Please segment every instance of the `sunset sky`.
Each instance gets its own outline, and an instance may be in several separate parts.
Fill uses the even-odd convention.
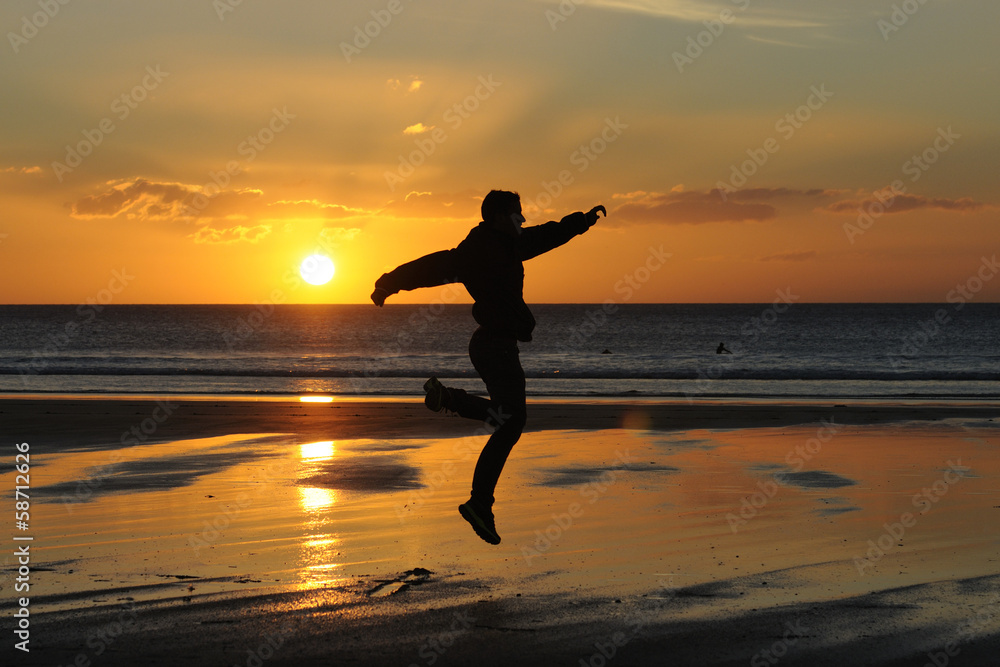
[[[493,187],[520,192],[529,226],[604,203],[610,215],[582,237],[525,265],[528,302],[622,302],[619,280],[636,280],[632,302],[768,302],[788,288],[803,302],[942,301],[958,285],[981,285],[976,301],[1000,301],[1000,281],[986,268],[1000,249],[1000,39],[1000,4],[993,0],[588,0],[293,2],[258,0],[94,1],[10,0],[2,4],[0,163],[0,303],[80,303],[110,290],[114,303],[364,303],[381,273],[423,254],[457,245],[479,220],[480,198]],[[337,266],[333,281],[317,288],[298,279],[298,263],[313,252],[326,252]],[[399,294],[389,302],[433,302],[440,289]],[[670,254],[655,271],[647,261]]]

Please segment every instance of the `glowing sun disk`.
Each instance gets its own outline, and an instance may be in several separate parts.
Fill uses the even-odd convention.
[[[334,274],[335,270],[334,264],[330,258],[324,255],[316,254],[307,257],[302,263],[300,267],[300,272],[304,280],[313,285],[321,285],[325,284],[331,280]]]

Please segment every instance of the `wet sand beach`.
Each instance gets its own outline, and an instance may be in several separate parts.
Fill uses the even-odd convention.
[[[21,397],[0,399],[0,416],[7,441],[30,443],[31,458],[30,654],[3,648],[11,664],[52,665],[534,664],[599,665],[857,664],[922,665],[937,657],[955,665],[993,664],[1000,641],[1000,460],[996,405],[705,403],[533,401],[529,423],[500,480],[495,510],[502,543],[494,548],[479,540],[458,514],[486,431],[479,424],[428,412],[418,400],[339,400],[326,404],[283,400]],[[11,548],[2,581],[9,592],[18,573]],[[5,496],[12,505],[15,477],[9,465],[2,476]],[[11,593],[1,603],[8,618],[20,608]]]

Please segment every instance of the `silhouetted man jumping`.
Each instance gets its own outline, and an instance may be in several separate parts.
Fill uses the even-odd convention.
[[[519,194],[494,189],[484,198],[481,208],[483,219],[456,248],[432,253],[401,266],[377,279],[371,298],[381,308],[387,297],[400,291],[460,282],[464,285],[474,300],[472,315],[479,326],[469,342],[469,358],[486,385],[490,400],[474,396],[461,389],[445,387],[434,376],[424,384],[426,405],[433,411],[449,410],[462,416],[491,424],[495,429],[482,450],[475,469],[470,500],[459,506],[459,511],[482,539],[491,544],[500,544],[492,510],[495,487],[511,449],[519,439],[526,422],[525,376],[519,360],[518,341],[531,341],[535,320],[523,299],[523,262],[555,248],[588,230],[598,219],[598,212],[607,213],[603,206],[596,206],[587,213],[575,212],[560,220],[525,228]]]

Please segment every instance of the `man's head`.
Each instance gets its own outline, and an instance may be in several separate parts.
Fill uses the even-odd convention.
[[[483,200],[481,208],[483,219],[488,225],[494,228],[516,236],[521,230],[521,225],[525,220],[522,214],[520,198],[516,192],[497,190],[492,190]]]

